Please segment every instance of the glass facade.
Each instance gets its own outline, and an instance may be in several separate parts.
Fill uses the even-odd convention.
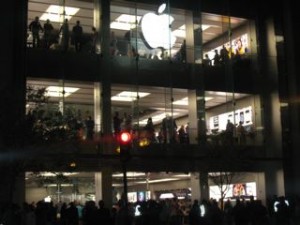
[[[248,71],[255,68],[256,46],[255,30],[252,20],[203,12],[196,8],[192,11],[174,8],[170,2],[160,5],[156,5],[113,1],[110,5],[109,38],[105,37],[104,24],[97,21],[99,10],[94,8],[98,5],[92,2],[67,0],[54,2],[44,1],[29,1],[28,10],[28,25],[38,16],[42,26],[49,19],[54,28],[51,32],[52,37],[57,37],[48,45],[44,45],[46,30],[39,30],[40,41],[39,45],[32,43],[32,26],[29,30],[27,43],[28,47],[39,48],[49,47],[50,50],[64,51],[63,25],[67,18],[69,38],[67,45],[70,52],[79,51],[74,44],[75,32],[73,28],[79,20],[83,32],[80,41],[80,51],[79,58],[89,54],[102,55],[104,44],[109,44],[109,63],[118,68],[104,71],[106,77],[124,77],[110,82],[109,98],[111,102],[111,127],[107,129],[114,133],[113,115],[118,112],[123,130],[128,122],[133,132],[138,131],[138,136],[143,135],[150,117],[153,124],[153,143],[169,143],[174,142],[193,143],[208,142],[219,145],[227,143],[228,120],[233,125],[232,142],[238,144],[262,144],[262,129],[260,99],[251,84],[255,77]],[[103,121],[102,112],[104,105],[101,98],[103,77],[88,81],[84,85],[81,80],[73,81],[65,78],[65,70],[57,78],[48,82],[35,80],[34,75],[29,79],[27,86],[45,88],[48,98],[47,111],[54,108],[64,115],[72,115],[84,124],[84,120],[89,116],[93,117],[95,133],[103,133]],[[180,84],[183,75],[187,77],[185,84]],[[129,68],[129,73],[122,74],[122,70]],[[156,76],[156,72],[163,74],[163,76]],[[174,69],[179,74],[173,75]],[[51,92],[57,92],[55,97]]]

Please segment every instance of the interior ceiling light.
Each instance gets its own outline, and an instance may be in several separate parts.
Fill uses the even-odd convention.
[[[136,93],[138,92],[123,91],[116,95],[111,97],[111,100],[114,101],[123,101],[128,102],[136,100],[137,96],[138,93],[139,98],[142,98],[146,96],[150,95],[150,93],[144,92],[140,92]]]
[[[127,31],[135,28],[136,26],[136,19],[138,24],[142,16],[138,16],[126,14],[121,14],[120,16],[115,19],[115,21],[114,21],[110,24],[110,28],[112,29],[123,30],[127,30]]]
[[[126,173],[127,177],[132,177],[145,176],[146,174],[145,173],[133,172],[128,172]],[[123,173],[118,173],[116,174],[111,175],[114,177],[123,177]]]
[[[158,197],[161,199],[171,199],[175,197],[173,193],[163,193]]]
[[[176,37],[185,38],[186,36],[186,27],[187,26],[183,25],[181,26],[177,29],[173,31],[173,33]],[[211,25],[202,24],[202,31],[203,31],[209,28],[210,26]],[[195,25],[194,28],[194,29],[198,29],[200,27],[199,25]]]
[[[69,87],[54,86],[50,86],[46,88],[47,92],[47,94],[46,95],[50,97],[63,97],[63,91],[65,92],[64,95],[64,97],[68,97],[69,96],[75,92],[79,90],[79,88]]]
[[[153,123],[161,121],[166,117],[166,113],[162,113],[157,115],[152,116],[148,116],[152,118],[152,121]],[[143,125],[147,124],[147,122],[148,118],[140,121],[139,120],[139,124]],[[178,113],[173,113],[173,117],[178,115]]]
[[[65,11],[65,19],[66,19],[70,20],[79,10],[80,9],[75,7],[71,7],[65,6],[65,7],[57,5],[50,5],[45,12],[40,18],[41,21],[45,21],[48,19],[52,22],[63,22],[63,11]]]
[[[186,97],[184,98],[173,102],[174,105],[180,105],[187,106],[188,104],[188,98]],[[214,98],[210,97],[205,97],[205,101],[208,101]]]
[[[136,183],[140,184],[151,183],[156,183],[167,182],[180,180],[180,178],[167,178],[163,179],[158,179],[146,181],[139,181],[134,183]]]

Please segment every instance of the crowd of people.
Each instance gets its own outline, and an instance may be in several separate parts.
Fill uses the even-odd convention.
[[[16,205],[9,207],[2,206],[0,213],[1,224],[30,225],[95,225],[99,224],[106,225],[296,225],[299,221],[299,198],[292,199],[283,197],[274,198],[267,202],[267,206],[263,205],[261,200],[255,200],[252,195],[249,200],[241,199],[237,199],[233,201],[229,199],[225,201],[222,211],[219,203],[214,199],[198,201],[199,200],[178,200],[176,197],[171,199],[139,201],[134,203],[127,203],[122,199],[113,205],[111,209],[106,207],[103,200],[100,200],[97,205],[95,201],[89,200],[83,205],[76,201],[65,203],[60,202],[55,205],[51,202],[40,201],[36,203],[24,203],[22,208]]]
[[[115,112],[113,119],[113,123],[114,135],[116,136],[123,130],[125,130],[132,133],[133,137],[145,138],[149,139],[153,143],[174,143],[189,144],[189,128],[188,124],[186,125],[182,125],[178,127],[174,118],[167,113],[166,117],[162,120],[160,125],[156,126],[153,124],[152,117],[149,117],[145,126],[138,128],[132,126],[132,116],[125,113],[124,114],[123,118],[120,117],[119,112]]]
[[[68,18],[64,20],[59,30],[55,30],[49,19],[42,25],[37,15],[34,20],[29,24],[28,28],[31,33],[32,37],[32,42],[30,43],[33,48],[43,48],[48,49],[56,47],[60,44],[61,49],[64,51],[69,51],[69,44],[73,45],[76,52],[81,52],[86,45],[89,52],[95,53],[97,50],[98,33],[95,27],[92,27],[91,30],[92,31],[91,35],[87,36],[83,33],[83,29],[79,20],[77,20],[75,24],[70,31]]]

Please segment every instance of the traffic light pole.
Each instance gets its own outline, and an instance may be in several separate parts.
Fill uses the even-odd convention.
[[[127,177],[127,171],[126,164],[130,159],[130,152],[132,145],[132,138],[130,133],[126,131],[124,131],[120,133],[118,139],[120,146],[120,159],[122,164],[123,176],[123,180],[124,196],[123,196],[125,203],[126,209],[128,205],[128,199],[127,192],[128,194]]]
[[[127,208],[128,204],[128,199],[127,192],[128,194],[127,178],[127,173],[126,162],[122,162],[123,176],[123,188],[125,205]]]

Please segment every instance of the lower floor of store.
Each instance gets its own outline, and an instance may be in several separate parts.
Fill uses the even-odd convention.
[[[253,173],[239,172],[189,173],[155,172],[127,172],[125,175],[124,172],[114,173],[108,170],[98,172],[27,172],[25,176],[25,198],[26,202],[31,203],[41,201],[46,201],[56,203],[62,202],[69,203],[74,201],[83,205],[88,201],[95,201],[104,200],[109,205],[115,205],[124,195],[124,189],[127,194],[128,202],[134,203],[146,201],[151,199],[157,201],[175,198],[183,202],[190,203],[196,200],[200,201],[204,199],[213,199],[219,202],[220,199],[229,200],[234,203],[238,199],[249,200],[251,196],[265,203],[270,195],[266,182],[269,182],[264,172],[257,172]],[[284,188],[282,183],[277,178],[277,193],[272,193],[272,195],[284,195]],[[126,184],[126,190],[123,188]]]

